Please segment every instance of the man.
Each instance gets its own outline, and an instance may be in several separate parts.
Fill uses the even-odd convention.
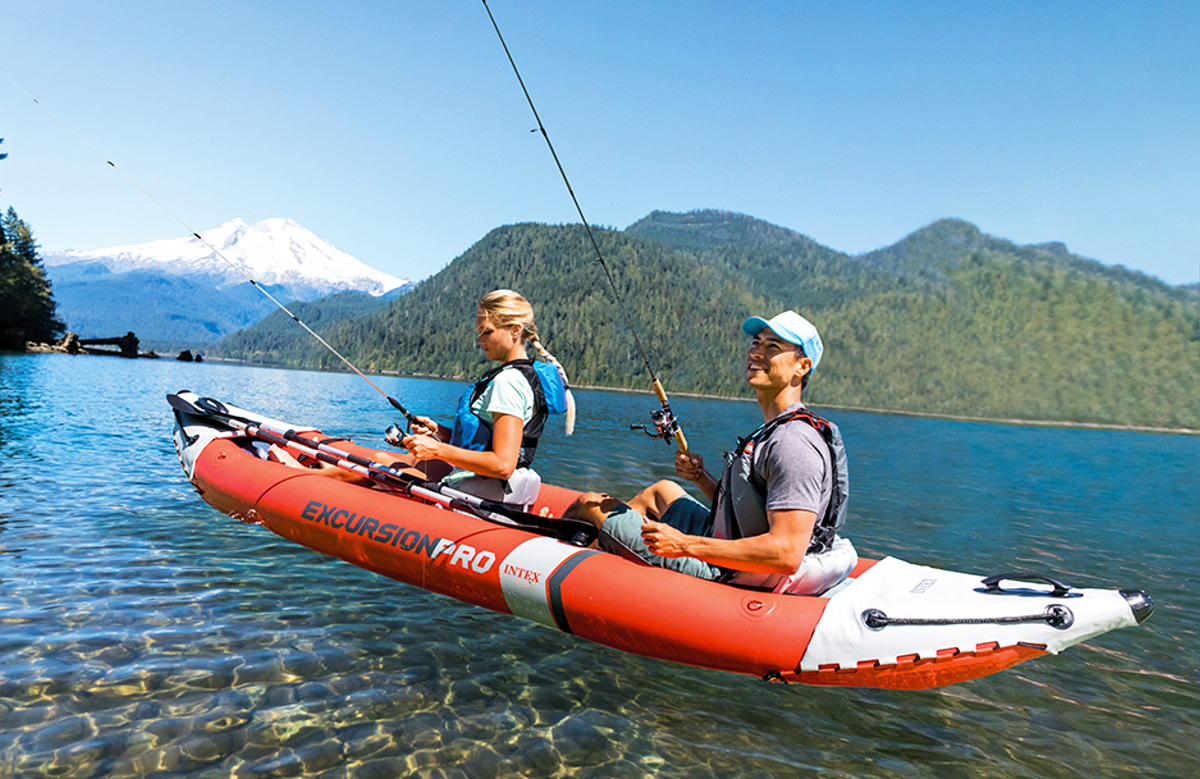
[[[646,488],[625,505],[605,494],[587,493],[569,511],[599,526],[601,548],[702,578],[793,594],[818,594],[841,582],[853,569],[858,559],[850,542],[836,535],[844,519],[848,483],[844,453],[838,428],[805,409],[801,395],[824,350],[817,328],[794,311],[786,311],[768,321],[756,316],[746,319],[741,329],[752,337],[745,364],[746,383],[755,392],[765,424],[737,443],[718,482],[705,468],[701,456],[676,454],[676,472],[696,485],[713,504],[712,510],[689,497],[680,484],[666,479]]]

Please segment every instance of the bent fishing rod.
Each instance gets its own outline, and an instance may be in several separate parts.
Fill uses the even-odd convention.
[[[399,401],[384,391],[320,335],[241,268],[230,260],[217,248],[141,185],[57,115],[1,70],[0,74],[103,160],[108,166],[118,173],[173,219],[224,263],[245,279],[356,374],[387,399],[391,405],[403,415],[410,427],[418,420]]]
[[[662,408],[651,413],[656,433],[650,433],[645,426],[631,426],[631,429],[642,429],[653,438],[660,438],[669,443],[672,438],[681,453],[690,454],[685,436],[670,407],[666,393],[649,360],[596,239],[577,198],[508,47],[486,0],[481,0],[538,126],[536,132],[540,132],[546,143],[584,227],[599,263],[605,274],[619,308],[633,336],[636,347],[652,380],[652,388]]]

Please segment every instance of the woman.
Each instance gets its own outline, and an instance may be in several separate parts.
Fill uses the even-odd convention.
[[[479,304],[476,317],[477,342],[489,360],[501,364],[486,373],[461,398],[453,427],[448,428],[427,417],[418,417],[409,435],[387,440],[407,450],[407,455],[377,450],[368,455],[374,460],[407,470],[426,479],[442,477],[443,486],[479,497],[528,508],[535,500],[540,489],[540,478],[529,466],[549,413],[566,413],[567,436],[571,434],[574,420],[574,402],[562,367],[540,342],[530,303],[518,293],[503,289],[486,294]],[[361,483],[365,478],[353,472],[313,463],[323,476]],[[304,467],[285,451],[272,447],[271,455],[280,462]],[[547,362],[536,363],[528,357],[527,344]]]
[[[530,303],[515,291],[500,289],[483,296],[476,314],[477,342],[489,360],[501,364],[483,375],[461,398],[453,428],[448,428],[422,416],[410,435],[400,441],[414,462],[441,461],[455,467],[441,484],[476,496],[527,507],[536,499],[541,479],[529,466],[549,412],[566,413],[567,435],[573,431],[574,403],[562,367],[540,342]],[[532,347],[546,362],[536,363],[528,357],[526,346]]]

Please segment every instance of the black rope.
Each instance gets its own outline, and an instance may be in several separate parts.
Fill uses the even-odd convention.
[[[880,610],[871,608],[864,611],[861,616],[864,624],[871,630],[880,630],[889,626],[935,626],[977,624],[1013,624],[1043,622],[1057,629],[1065,629],[1073,624],[1074,617],[1069,608],[1055,604],[1047,606],[1043,613],[1019,616],[1003,616],[970,618],[966,617],[956,618],[900,618],[890,617]]]

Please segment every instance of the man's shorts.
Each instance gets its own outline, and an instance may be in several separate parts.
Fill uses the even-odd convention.
[[[688,535],[702,536],[707,537],[711,535],[712,525],[712,514],[711,509],[686,494],[670,504],[659,520],[673,527]]]
[[[645,563],[709,580],[718,579],[726,573],[723,569],[693,557],[666,558],[652,553],[646,546],[641,535],[641,528],[646,518],[621,502],[605,519],[599,535],[599,544],[602,549]],[[660,520],[688,535],[708,536],[710,509],[688,496],[684,496],[671,503]]]

